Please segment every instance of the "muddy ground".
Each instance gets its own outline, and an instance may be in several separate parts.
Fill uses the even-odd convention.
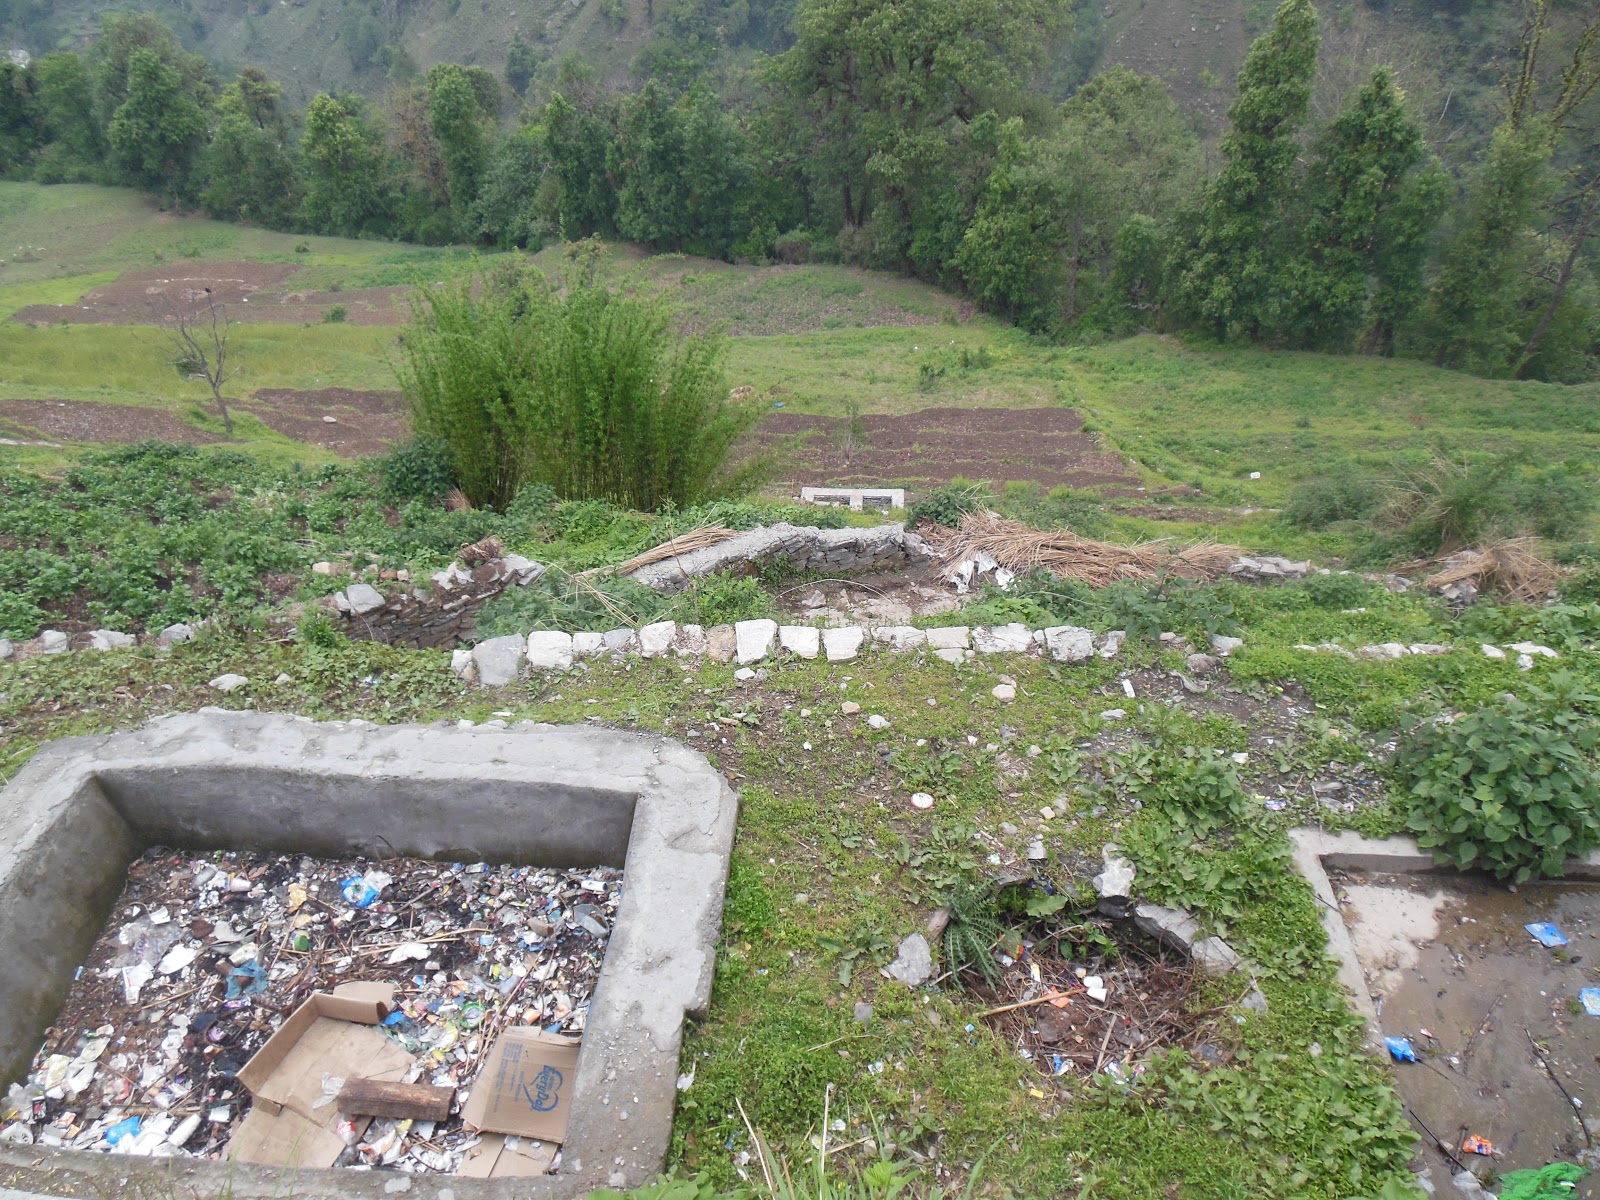
[[[398,297],[408,289],[394,287],[333,291],[294,290],[291,278],[301,269],[295,264],[226,262],[198,264],[164,264],[132,271],[83,295],[75,305],[33,305],[15,312],[13,320],[36,325],[69,324],[145,324],[169,321],[179,314],[203,310],[211,301],[226,307],[230,319],[289,324],[320,323],[334,306],[344,307],[346,322],[368,325],[401,324],[405,315]]]
[[[1599,1145],[1600,1110],[1600,1019],[1583,1011],[1579,991],[1596,983],[1600,959],[1600,886],[1542,881],[1511,888],[1474,877],[1384,876],[1345,875],[1334,879],[1385,1035],[1409,1038],[1421,1061],[1393,1064],[1397,1088],[1425,1144],[1424,1157],[1441,1180],[1457,1169],[1433,1143],[1436,1136],[1461,1161],[1481,1172],[1535,1168],[1553,1160],[1578,1161]],[[1523,927],[1532,922],[1554,922],[1570,942],[1564,948],[1544,948]],[[1471,1134],[1487,1139],[1496,1152],[1490,1157],[1460,1150]],[[1572,1195],[1600,1196],[1591,1176]]]

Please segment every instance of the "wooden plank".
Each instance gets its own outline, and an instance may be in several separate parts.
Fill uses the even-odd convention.
[[[449,1119],[455,1088],[416,1084],[406,1084],[364,1079],[348,1080],[337,1098],[338,1110],[351,1114],[442,1122]]]

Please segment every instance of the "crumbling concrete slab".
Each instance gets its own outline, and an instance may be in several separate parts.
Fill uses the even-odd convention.
[[[736,812],[736,797],[703,755],[668,740],[598,729],[523,724],[510,729],[322,723],[281,715],[204,710],[158,720],[131,732],[61,741],[44,746],[0,794],[0,1089],[21,1075],[120,892],[128,862],[150,845],[515,863],[624,866],[628,882],[588,1019],[560,1176],[518,1180],[517,1196],[568,1200],[602,1187],[635,1188],[660,1172],[668,1149],[684,1018],[708,1005]],[[276,1169],[183,1158],[141,1159],[31,1146],[0,1145],[0,1173],[10,1185],[55,1196],[227,1194],[241,1200],[278,1200],[287,1183]],[[384,1197],[397,1177],[410,1179],[410,1196],[468,1200],[509,1195],[502,1183],[447,1176],[398,1177],[388,1172],[299,1170],[291,1190],[302,1200]]]

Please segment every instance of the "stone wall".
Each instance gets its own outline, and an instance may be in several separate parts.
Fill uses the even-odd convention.
[[[431,576],[428,586],[414,585],[391,590],[388,595],[368,583],[356,583],[322,602],[324,608],[342,623],[344,632],[353,639],[373,640],[409,648],[452,648],[460,642],[473,640],[475,615],[488,602],[511,586],[526,586],[543,577],[546,567],[520,556],[507,554],[469,567],[458,563]]]

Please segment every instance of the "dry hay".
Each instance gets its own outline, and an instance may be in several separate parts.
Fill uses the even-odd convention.
[[[1469,581],[1481,592],[1494,594],[1505,600],[1531,602],[1547,599],[1569,572],[1543,557],[1541,540],[1531,537],[1519,537],[1490,542],[1438,559],[1408,565],[1404,570],[1419,570],[1438,565],[1443,568],[1425,579],[1428,589],[1439,591],[1455,583]]]
[[[715,525],[708,525],[673,538],[622,563],[609,567],[596,568],[580,573],[585,576],[600,573],[628,575],[652,564],[722,543],[738,535],[738,531]]]
[[[1236,547],[1211,542],[1183,548],[1166,539],[1129,546],[1082,538],[1069,530],[1039,531],[985,509],[964,516],[957,530],[935,527],[924,531],[923,537],[946,565],[945,578],[954,579],[961,563],[983,551],[1001,566],[1020,574],[1039,567],[1063,579],[1074,579],[1098,588],[1122,580],[1145,580],[1171,575],[1198,581],[1211,581],[1224,576],[1242,552]]]

